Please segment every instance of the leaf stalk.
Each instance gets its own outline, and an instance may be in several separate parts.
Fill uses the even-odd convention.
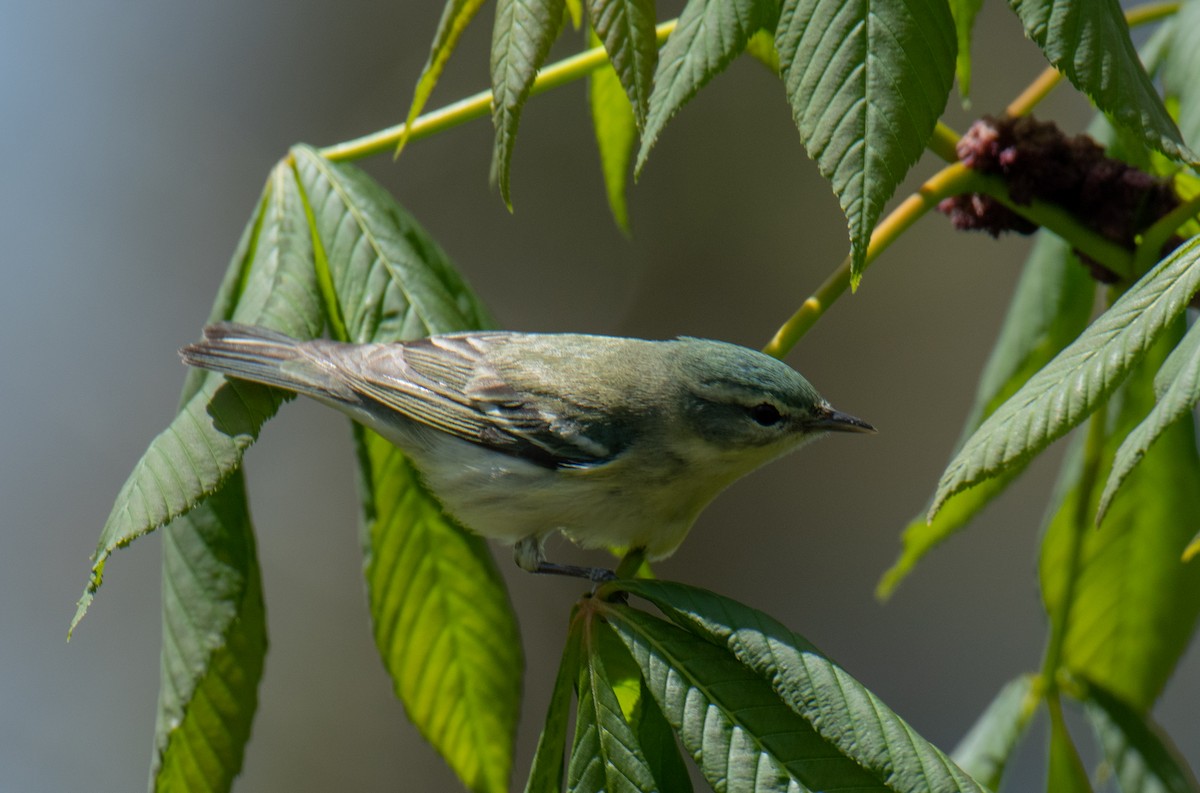
[[[356,139],[320,149],[322,156],[332,161],[356,160],[394,149],[402,139],[408,142],[428,137],[491,113],[492,90],[485,90],[417,117],[410,125],[402,123]],[[589,49],[539,70],[529,96],[536,95],[579,79],[587,75],[609,62],[604,46]],[[656,25],[656,38],[660,47],[676,27],[677,20],[673,19]]]

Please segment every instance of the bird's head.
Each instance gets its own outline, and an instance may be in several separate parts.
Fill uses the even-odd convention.
[[[757,351],[728,343],[683,338],[678,362],[684,386],[681,393],[683,419],[691,434],[724,454],[754,458],[758,464],[799,446],[806,441],[830,432],[875,432],[874,427],[862,420],[833,409],[799,373],[780,361]]]

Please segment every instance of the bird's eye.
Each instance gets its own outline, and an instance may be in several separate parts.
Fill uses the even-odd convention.
[[[749,409],[749,413],[752,419],[762,426],[771,426],[776,424],[782,419],[782,415],[776,407],[768,403],[761,403]]]

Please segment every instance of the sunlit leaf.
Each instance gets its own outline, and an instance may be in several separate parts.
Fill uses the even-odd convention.
[[[448,0],[445,6],[430,50],[430,54],[423,68],[414,91],[414,96],[406,120],[405,130],[397,146],[397,155],[407,142],[409,129],[424,107],[442,73],[462,34],[486,0]]]
[[[667,653],[665,636],[676,636],[645,616],[634,622],[630,610],[619,610],[623,623],[614,625],[631,648],[668,719],[679,730],[681,718],[694,712],[669,706],[663,697],[693,699],[698,703],[719,693],[729,698],[728,703],[712,703],[735,713],[745,708],[779,719],[770,726],[745,719],[743,730],[765,745],[785,734],[788,748],[775,754],[795,780],[817,791],[846,786],[900,793],[966,793],[983,790],[938,749],[927,742],[874,695],[813,646],[766,614],[710,592],[670,582],[621,580],[609,585],[648,599],[694,639],[671,638],[671,645],[681,649]],[[799,721],[790,721],[772,710],[775,700],[788,708]],[[684,732],[679,733],[687,749],[697,752]],[[697,719],[704,714],[698,704],[691,704]],[[756,688],[765,683],[774,700]],[[740,667],[752,673],[753,678],[741,678]],[[704,647],[717,647],[716,655]],[[630,638],[635,632],[644,638]]]
[[[1200,521],[1200,466],[1191,417],[1184,417],[1165,430],[1113,499],[1107,518],[1099,528],[1093,527],[1102,479],[1110,469],[1118,446],[1153,404],[1153,374],[1181,332],[1178,323],[1146,356],[1113,398],[1107,412],[1105,441],[1095,462],[1095,479],[1081,475],[1086,466],[1071,454],[1053,503],[1059,504],[1046,531],[1038,567],[1047,614],[1059,614],[1069,586],[1071,599],[1061,655],[1065,668],[1109,690],[1139,710],[1151,707],[1191,639],[1200,611],[1200,566],[1182,563],[1180,556]],[[1071,548],[1074,536],[1079,542],[1077,570],[1071,580]],[[1082,503],[1081,484],[1090,484],[1086,504]]]
[[[655,10],[653,0],[588,0],[588,9],[592,25],[604,45],[615,73],[628,98],[638,126],[643,127],[646,121],[658,51],[655,27]]]
[[[773,29],[779,16],[780,0],[689,0],[679,17],[678,24],[661,51],[634,173],[640,173],[657,138],[670,120],[697,92],[744,51],[751,35],[762,28]]]
[[[592,617],[583,628],[583,658],[578,686],[579,696],[574,742],[568,770],[568,789],[573,792],[648,793],[659,789],[632,728],[626,720],[603,661],[604,655],[599,645],[602,633],[608,632],[608,628]]]
[[[1033,714],[1033,709],[1027,706],[1034,678],[1028,675],[1017,678],[1005,685],[950,755],[957,765],[990,790],[999,790],[1005,769],[1019,741],[1024,734]]]
[[[1093,684],[1087,684],[1085,691],[1086,710],[1095,733],[1123,793],[1199,793],[1200,785],[1170,740],[1147,715],[1140,713],[1109,692]]]
[[[249,736],[266,649],[266,628],[260,578],[242,474],[237,471],[214,495],[163,528],[163,638],[160,687],[151,773],[152,791],[226,791],[241,768],[245,744]]]
[[[847,758],[842,757],[775,694],[768,683],[724,649],[675,626],[626,607],[612,606],[611,623],[641,668],[650,691],[707,780],[719,791],[814,791],[843,788],[884,791],[888,789]]]
[[[1197,323],[1168,357],[1155,381],[1158,401],[1143,421],[1128,434],[1118,450],[1101,498],[1097,513],[1097,521],[1101,522],[1119,488],[1134,468],[1144,457],[1150,447],[1170,425],[1189,414],[1200,399],[1200,323]]]
[[[1094,296],[1094,282],[1058,236],[1041,232],[1027,260],[993,350],[979,382],[974,403],[958,442],[959,448],[989,416],[1086,327]],[[950,498],[931,522],[924,512],[913,518],[902,533],[904,552],[879,583],[876,595],[886,599],[928,552],[964,527],[1017,477],[1019,468],[987,480]]]
[[[946,0],[861,0],[851,3],[835,0],[784,0],[775,38],[788,98],[803,144],[833,188],[848,221],[852,252],[851,286],[856,288],[862,274],[868,240],[887,200],[922,153],[944,108],[953,82],[956,53],[956,30]]]
[[[520,698],[522,662],[518,632],[505,587],[485,541],[460,527],[428,492],[402,452],[376,434],[356,427],[366,555],[365,571],[376,643],[410,718],[472,791],[507,791]],[[383,188],[354,166],[331,163],[309,148],[296,148],[293,154],[313,219],[313,227],[348,339],[359,341],[395,341],[489,324],[486,314],[437,245]]]
[[[609,680],[617,697],[623,715],[632,728],[638,745],[660,793],[691,793],[692,789],[689,772],[681,756],[674,732],[648,688],[641,671],[624,644],[611,629],[596,630],[597,645]]]
[[[492,113],[495,136],[492,166],[492,179],[498,185],[503,199],[511,211],[512,205],[510,194],[510,165],[521,113],[537,74],[561,28],[564,15],[564,0],[498,0],[491,49]]]
[[[593,72],[589,79],[589,102],[609,207],[618,226],[627,236],[630,232],[626,195],[626,188],[633,145],[637,134],[634,115],[629,100],[618,79],[617,74],[609,64]]]
[[[119,492],[94,554],[91,577],[72,623],[72,628],[80,621],[101,583],[104,567],[110,553],[185,513],[217,488],[240,464],[243,451],[254,442],[263,423],[273,415],[284,398],[280,391],[211,373],[189,376],[184,386],[188,398],[166,430],[154,439]],[[267,326],[298,336],[314,336],[323,322],[312,262],[312,250],[303,208],[290,168],[282,164],[273,171],[251,226],[229,267],[237,277],[227,277],[218,303],[234,321]]]
[[[1147,145],[1177,160],[1193,162],[1196,157],[1187,147],[1137,56],[1118,0],[1094,0],[1084,3],[1067,0],[1010,0],[1028,35],[1042,50],[1047,59],[1100,108],[1117,122],[1140,136]]]
[[[933,518],[950,496],[1024,462],[1081,422],[1115,390],[1158,337],[1182,311],[1200,286],[1200,239],[1193,239],[1147,273],[1072,343],[1032,378],[981,425],[946,469],[940,481],[929,515]]]

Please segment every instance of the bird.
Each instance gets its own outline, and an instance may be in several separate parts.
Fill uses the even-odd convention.
[[[352,343],[321,339],[300,340],[264,327],[222,321],[204,328],[202,340],[179,350],[185,364],[301,394],[338,410],[397,445],[414,464],[424,484],[453,519],[476,534],[512,545],[516,565],[531,572],[578,576],[598,582],[613,578],[611,570],[547,562],[544,542],[556,531],[583,548],[639,549],[650,562],[666,558],[680,546],[702,510],[732,481],[828,432],[874,433],[873,425],[835,409],[792,367],[763,353],[731,343],[690,337],[656,340],[581,334],[490,331],[448,333],[396,343]]]

